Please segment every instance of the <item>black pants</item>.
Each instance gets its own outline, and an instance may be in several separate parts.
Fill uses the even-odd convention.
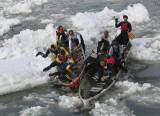
[[[115,73],[119,72],[118,71],[118,67],[119,68],[127,73],[129,71],[125,68],[127,67],[124,67],[118,59],[114,58],[115,60],[115,66],[114,64]]]
[[[122,45],[127,45],[127,44],[129,40],[128,33],[124,31],[120,31],[122,32],[116,37],[116,40]]]
[[[108,51],[109,49],[109,41],[107,40],[102,39],[102,40],[98,42],[97,51],[97,53],[100,52],[100,47],[101,49],[102,44],[104,44],[102,50],[104,51]]]
[[[81,40],[81,44],[83,48],[85,54],[85,46],[84,41],[82,36],[80,35]],[[78,47],[79,42],[78,39],[75,39],[75,42]]]

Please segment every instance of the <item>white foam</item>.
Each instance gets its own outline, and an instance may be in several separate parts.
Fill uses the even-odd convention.
[[[141,104],[150,105],[154,106],[155,108],[155,104],[159,104],[160,103],[160,99],[159,94],[160,88],[155,87],[148,83],[141,84],[127,81],[118,81],[115,85],[115,87],[118,89],[115,89],[112,91],[107,92],[106,95],[102,96],[105,98],[105,102],[101,103],[97,102],[95,104],[95,108],[90,111],[92,112],[89,112],[95,116],[99,115],[102,116],[106,115],[115,116],[119,115],[122,116],[132,116],[134,115],[132,111],[131,112],[129,108],[127,108],[125,101],[124,101],[120,99],[126,98],[132,100]]]
[[[115,84],[116,87],[120,90],[116,98],[127,97],[132,100],[134,100],[134,101],[142,104],[149,105],[156,107],[155,105],[158,104],[160,104],[160,89],[159,87],[155,87],[153,86],[149,83],[145,83],[141,85],[142,84],[131,82],[125,81],[121,82],[121,81]]]
[[[15,15],[20,14],[28,14],[32,12],[32,8],[37,7],[35,6],[43,5],[43,4],[48,2],[48,0],[23,0],[18,2],[12,1],[7,2],[9,3],[4,2],[6,3],[1,3],[0,7],[1,5],[3,9],[2,12],[4,14],[15,14],[13,15],[17,14]]]
[[[5,33],[9,32],[9,29],[10,31],[12,26],[13,28],[13,26],[21,24],[21,21],[17,19],[8,19],[1,17],[0,18],[0,36],[4,35]]]
[[[27,102],[29,101],[30,102],[37,100],[41,103],[46,104],[48,104],[55,105],[56,103],[54,99],[58,98],[59,94],[58,94],[54,91],[50,92],[52,93],[42,94],[33,93],[28,96],[24,96],[23,100]]]
[[[159,53],[160,46],[159,48],[160,40],[160,35],[155,36],[157,37],[149,38],[138,38],[131,41],[132,45],[131,52],[130,51],[131,55],[130,53],[131,58],[138,60],[150,61],[148,60],[153,61],[160,60],[160,51]]]
[[[82,105],[82,102],[78,96],[68,96],[62,95],[64,96],[59,96],[59,102],[58,103],[59,107],[66,109],[74,109]]]
[[[121,82],[123,81],[120,81],[115,84],[117,88],[122,88],[123,89],[123,93],[120,94],[125,96],[130,95],[131,95],[137,92],[140,92],[145,91],[151,88],[152,87],[151,84],[147,83],[145,83],[142,85],[141,85],[138,83],[131,82],[125,81]]]
[[[40,29],[42,30],[33,31],[28,29],[21,32],[19,33],[21,34],[16,35],[12,38],[7,40],[5,40],[4,47],[0,48],[1,53],[2,53],[0,57],[0,69],[1,67],[0,74],[0,78],[1,82],[0,85],[1,89],[0,91],[0,95],[12,92],[18,91],[35,87],[47,83],[49,76],[48,77],[49,72],[42,73],[43,68],[49,65],[51,62],[50,58],[45,58],[47,59],[42,58],[41,56],[35,57],[36,53],[39,51],[45,52],[45,49],[50,46],[53,42],[55,37],[55,31],[52,24],[49,24],[46,28],[45,30]],[[55,67],[51,69],[50,72],[55,71]]]
[[[20,34],[12,36],[14,37],[4,41],[3,46],[5,47],[0,48],[0,53],[1,51],[0,58],[0,59],[4,59],[12,57],[19,57],[32,55],[30,56],[36,55],[37,51],[46,49],[46,47],[48,47],[56,41],[56,32],[54,28],[53,29],[53,24],[50,24],[46,26],[45,30],[41,29],[35,31],[28,29],[25,30],[20,32]]]
[[[70,17],[72,18],[70,19],[75,27],[86,29],[84,28],[94,28],[106,26],[107,28],[107,26],[111,26],[111,28],[115,28],[114,25],[115,24],[113,18],[114,16],[119,17],[120,17],[120,20],[122,20],[122,16],[125,14],[128,15],[129,19],[130,22],[134,22],[139,23],[143,22],[147,21],[146,22],[150,20],[148,11],[147,10],[144,6],[145,5],[143,5],[139,3],[140,4],[135,4],[131,7],[132,6],[128,6],[127,10],[124,10],[120,12],[117,12],[112,9],[108,9],[106,6],[103,11],[95,13],[92,12],[78,13],[74,16]],[[142,12],[139,12],[140,11]]]
[[[47,115],[45,116],[50,115],[53,113],[47,109],[47,108],[39,106],[34,106],[36,107],[27,108],[19,112],[20,116],[38,116]]]
[[[123,102],[119,102],[115,99],[111,98],[111,100],[106,100],[105,103],[101,103],[97,102],[95,104],[95,108],[91,110],[91,111],[90,113],[94,116],[134,116],[133,112],[129,110],[131,109],[127,108]],[[114,104],[110,101],[113,101],[117,103],[115,104]]]
[[[22,3],[18,3],[12,6],[8,7],[7,7],[3,9],[3,13],[8,14],[23,14],[21,13],[25,14],[28,14],[32,12],[31,8],[29,7],[31,7],[30,4]]]
[[[139,103],[144,105],[148,105],[154,107],[156,107],[156,103],[157,105],[160,104],[160,88],[155,87],[153,88],[152,88],[148,91],[142,91],[144,92],[137,94],[132,94],[134,95],[130,96],[130,99],[135,101]]]

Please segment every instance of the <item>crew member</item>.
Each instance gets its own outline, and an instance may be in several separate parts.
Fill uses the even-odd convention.
[[[118,41],[115,41],[111,47],[109,51],[108,56],[109,58],[113,57],[111,58],[124,59],[124,53],[123,48],[119,43]]]
[[[85,72],[86,73],[87,73],[92,77],[97,71],[99,75],[99,77],[102,76],[100,74],[103,69],[100,65],[100,62],[98,58],[95,58],[91,56],[89,57],[88,58],[85,62],[86,63]],[[101,82],[101,78],[98,79],[97,83]]]
[[[50,64],[50,65],[43,69],[43,71],[45,71],[49,70],[53,67],[57,66],[61,69],[63,70],[61,71],[59,71],[54,73],[50,73],[49,76],[58,75],[63,74],[63,75],[69,72],[71,74],[72,74],[72,70],[70,69],[73,64],[74,64],[74,61],[71,57],[70,59],[66,56],[66,52],[62,49],[57,55],[56,60]]]
[[[36,54],[36,58],[39,54],[40,55],[45,58],[50,54],[53,60],[55,60],[55,58],[58,53],[58,46],[55,44],[53,44],[49,47],[51,48],[48,48],[47,52],[45,54],[41,52],[39,52]]]
[[[64,44],[67,45],[67,41],[68,43],[65,32],[67,32],[67,30],[61,26],[60,25],[57,29],[56,34],[56,41],[58,46],[59,46],[60,40],[60,35],[61,37],[61,42],[62,42],[66,43]]]
[[[104,33],[100,38],[98,42],[97,51],[98,54],[100,51],[101,46],[103,45],[102,52],[107,53],[108,53],[109,48],[111,43],[111,39],[109,35],[108,31],[104,31]]]
[[[122,45],[127,45],[127,44],[129,40],[128,34],[127,31],[131,32],[132,31],[132,27],[130,23],[129,21],[128,23],[128,16],[126,15],[123,16],[124,21],[123,21],[119,23],[118,22],[118,18],[115,19],[115,27],[117,28],[121,26],[121,33],[117,36],[116,40]]]
[[[83,38],[81,34],[77,32],[73,32],[71,29],[69,32],[69,50],[71,54],[72,52],[72,41],[75,41],[76,44],[79,48],[82,44],[82,46],[85,53],[85,46]]]
[[[120,61],[115,58],[111,58],[103,60],[102,61],[101,59],[100,64],[103,69],[106,65],[108,71],[109,69],[111,71],[113,76],[115,76],[118,72],[117,68],[118,69],[119,68],[127,73],[128,71],[120,62]],[[100,77],[102,81],[104,81],[103,72],[103,70],[101,70],[99,74],[99,79]]]

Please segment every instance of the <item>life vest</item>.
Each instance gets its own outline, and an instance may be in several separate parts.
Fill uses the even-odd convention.
[[[60,31],[60,29],[57,29],[57,34],[61,34]],[[62,33],[66,32],[65,31],[64,27],[63,29],[62,27]]]
[[[51,56],[54,62],[56,59],[51,50],[51,46],[49,50],[51,55]],[[54,45],[54,46],[56,50],[58,46],[55,44]]]
[[[124,31],[125,31],[125,29],[129,30],[128,26],[128,22],[124,23],[126,22],[122,22],[121,30]]]
[[[109,58],[111,59],[105,59],[106,65],[109,63],[112,63],[113,66],[115,63],[115,59],[113,58]]]
[[[60,55],[60,53],[58,53],[56,60],[59,64],[60,63],[66,60],[67,57],[66,56],[65,54],[63,58],[59,57]]]

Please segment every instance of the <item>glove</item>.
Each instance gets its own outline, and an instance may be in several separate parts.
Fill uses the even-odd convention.
[[[46,55],[44,54],[41,56],[44,58],[46,58]]]
[[[36,58],[39,54],[40,55],[44,54],[42,52],[38,52],[36,55]]]
[[[112,80],[116,80],[116,76],[115,74],[112,78]]]
[[[105,81],[104,77],[101,77],[101,81],[104,82]]]
[[[118,18],[115,18],[115,22],[118,23]]]
[[[53,73],[50,73],[49,75],[50,77],[53,76]]]

